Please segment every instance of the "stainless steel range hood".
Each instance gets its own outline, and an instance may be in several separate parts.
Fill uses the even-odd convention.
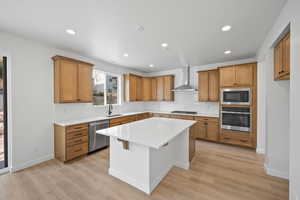
[[[181,85],[177,87],[173,90],[171,91],[178,92],[191,92],[198,91],[195,88],[190,85],[190,66],[189,66],[187,67],[185,68],[187,69],[183,69],[183,78],[184,76],[183,81],[184,81],[183,85]]]

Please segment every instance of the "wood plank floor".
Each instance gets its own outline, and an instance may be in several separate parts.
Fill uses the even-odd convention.
[[[250,150],[218,144],[210,143],[201,141],[197,141],[196,146],[196,155],[189,170],[173,168],[150,196],[149,196],[125,183],[108,175],[108,151],[105,150],[89,156],[84,157],[71,163],[63,164],[55,160],[48,161],[37,166],[12,174],[7,174],[0,176],[0,200],[100,200],[104,199],[111,200],[142,200],[146,199],[161,200],[268,200],[284,200],[288,199],[288,181],[266,175],[263,169],[263,157]]]

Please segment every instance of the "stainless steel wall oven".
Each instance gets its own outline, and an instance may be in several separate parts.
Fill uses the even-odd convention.
[[[251,115],[250,108],[248,107],[222,107],[221,114],[221,125],[222,129],[233,130],[238,131],[251,132]]]

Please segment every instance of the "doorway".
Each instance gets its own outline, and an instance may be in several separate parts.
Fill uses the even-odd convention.
[[[0,57],[0,169],[2,169],[8,167],[8,163],[7,140],[7,58],[5,57]]]

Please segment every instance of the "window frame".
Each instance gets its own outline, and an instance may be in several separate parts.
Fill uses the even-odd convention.
[[[121,83],[122,81],[122,75],[114,73],[108,72],[106,72],[100,69],[96,68],[92,69],[95,70],[99,71],[105,75],[104,88],[104,105],[95,105],[93,101],[93,106],[96,107],[105,107],[110,104],[107,103],[107,75],[113,76],[117,77],[118,81],[117,94],[117,103],[115,104],[111,104],[112,105],[116,106],[117,105],[121,105],[122,103],[121,97],[122,95]],[[94,80],[93,82],[93,89],[94,87]],[[92,79],[94,78],[93,76]],[[94,97],[94,94],[93,95]]]

